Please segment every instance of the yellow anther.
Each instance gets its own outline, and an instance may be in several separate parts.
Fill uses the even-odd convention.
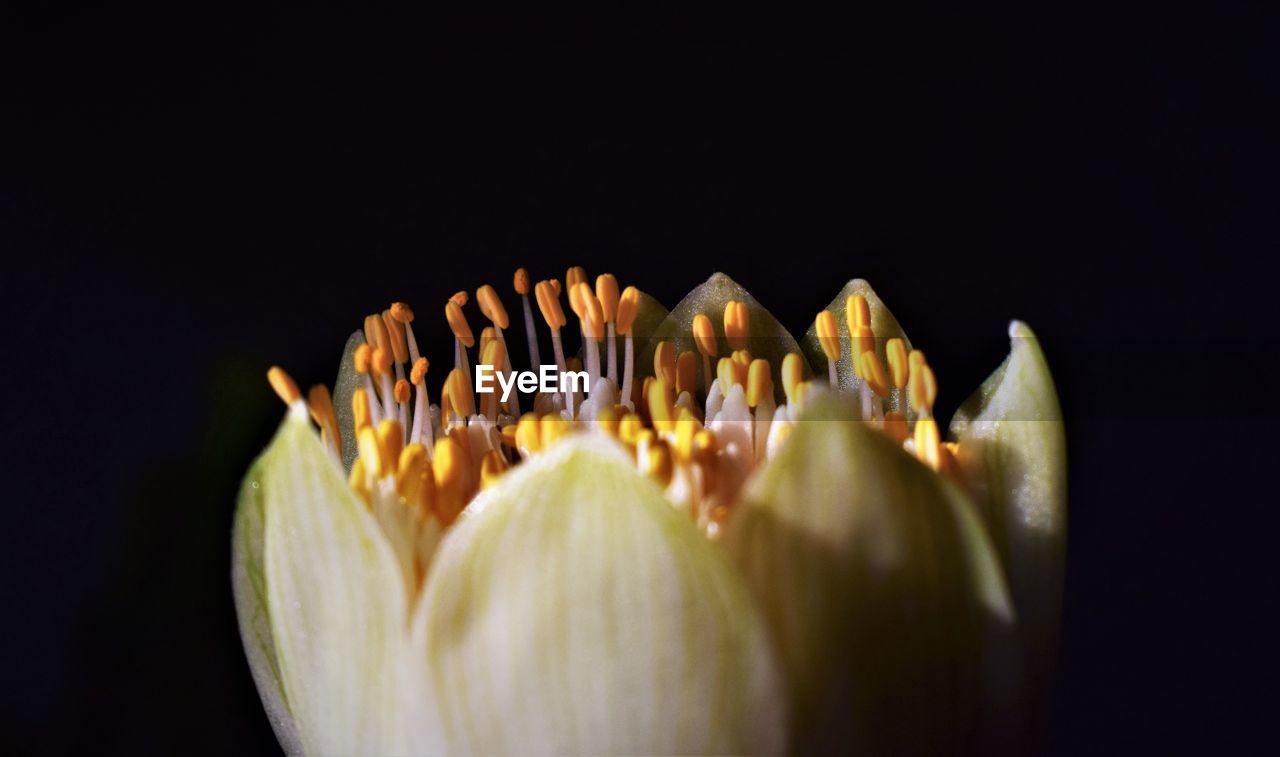
[[[618,427],[618,437],[625,443],[630,446],[634,447],[638,440],[640,433],[645,430],[644,423],[640,415],[633,413],[628,413],[620,419]]]
[[[937,389],[935,376],[930,366],[923,362],[913,367],[908,383],[908,396],[911,409],[917,412],[931,413],[936,399]]]
[[[563,293],[561,281],[554,278],[547,281],[549,286],[550,286],[556,297],[558,297]]]
[[[688,462],[692,459],[694,440],[697,432],[702,429],[701,424],[689,408],[683,408],[679,408],[677,419],[674,423],[674,449],[677,459],[683,462]]]
[[[352,394],[353,426],[357,431],[371,425],[370,401],[365,389],[361,388],[356,388]]]
[[[510,448],[517,448],[517,438],[516,440],[517,425],[512,424],[501,427],[500,432],[500,440],[503,445]]]
[[[400,423],[394,419],[383,419],[377,427],[377,441],[381,459],[386,466],[394,465],[399,458],[404,444],[404,434]],[[389,473],[393,472],[389,467],[383,471]]]
[[[628,286],[619,297],[616,319],[616,328],[619,334],[626,335],[631,333],[638,310],[640,291],[633,286]]]
[[[872,391],[880,397],[888,397],[889,389],[888,380],[883,365],[874,350],[868,350],[862,354],[860,363],[863,373],[863,377]]]
[[[501,370],[505,364],[506,358],[506,349],[504,343],[495,339],[487,344],[481,354],[480,364],[492,366],[495,370]]]
[[[869,326],[860,325],[851,329],[851,340],[853,364],[856,375],[861,378],[865,378],[861,363],[861,357],[866,351],[875,351],[875,337]]]
[[[846,300],[846,320],[851,334],[857,326],[871,327],[871,317],[868,303],[864,295],[850,295]]]
[[[680,354],[676,361],[675,368],[675,381],[677,395],[684,392],[689,392],[692,397],[696,390],[698,358],[693,351],[685,351]]]
[[[595,291],[596,297],[599,301],[604,321],[613,323],[617,317],[620,296],[617,279],[614,275],[605,273],[597,277]]]
[[[617,410],[618,406],[607,406],[600,408],[596,415],[596,419],[597,427],[602,431],[616,438],[622,413]],[[625,413],[625,406],[623,410]]]
[[[411,308],[405,302],[393,302],[389,310],[391,317],[402,324],[414,322],[414,314]]]
[[[447,424],[453,415],[450,398],[449,381],[447,375],[445,382],[441,390],[440,405],[440,419],[442,426]]]
[[[548,281],[540,281],[535,288],[535,294],[541,313],[551,330],[557,330],[563,327],[567,322],[559,300],[559,293],[558,288]]]
[[[804,373],[803,360],[799,354],[792,352],[784,357],[781,368],[781,379],[785,395],[788,403],[795,404],[798,400],[796,393],[796,388],[804,379]]]
[[[726,305],[724,313],[724,330],[730,349],[739,350],[746,347],[749,334],[749,312],[745,303],[736,301],[729,301]]]
[[[267,373],[268,382],[275,392],[286,405],[290,405],[301,398],[301,394],[296,384],[286,371],[277,366],[272,366]]]
[[[341,440],[338,428],[336,415],[331,395],[327,387],[321,383],[311,387],[308,394],[308,405],[312,416],[321,428],[327,438],[332,438],[340,454],[341,450]]]
[[[397,363],[403,363],[408,361],[408,355],[407,342],[403,323],[394,318],[389,309],[384,311],[381,316],[387,333],[391,353]]]
[[[662,341],[656,346],[654,354],[654,376],[671,384],[675,383],[676,354],[674,344],[668,341]]]
[[[895,411],[891,411],[886,413],[884,418],[883,429],[886,435],[896,444],[900,446],[906,441],[910,434],[906,418],[902,413]]]
[[[801,412],[805,409],[810,392],[812,381],[803,381],[796,384],[794,391],[795,393],[795,402],[794,400],[795,409]]]
[[[476,291],[476,299],[482,314],[496,325],[499,329],[505,329],[509,327],[509,320],[508,315],[495,289],[491,285],[485,284]]]
[[[571,292],[578,283],[585,283],[587,279],[584,268],[580,266],[573,266],[568,269],[566,273],[565,282],[567,289]]]
[[[910,370],[914,371],[919,366],[923,365],[927,362],[924,354],[921,350],[913,349],[909,355],[908,362]]]
[[[653,478],[664,488],[670,483],[673,472],[673,466],[670,452],[665,442],[656,439],[649,445],[647,454],[642,462],[642,473]]]
[[[752,359],[750,352],[745,349],[740,349],[732,352],[730,357],[736,364],[740,364],[745,367],[749,365]]]
[[[889,372],[892,385],[900,390],[907,385],[909,375],[909,368],[908,355],[903,340],[897,337],[889,339],[886,343],[886,355],[889,366]]]
[[[572,289],[579,304],[580,310],[574,309],[582,320],[584,331],[589,338],[601,339],[605,336],[603,328],[604,322],[602,306],[587,282],[579,282]]]
[[[481,332],[479,340],[479,350],[481,355],[483,355],[488,344],[496,339],[497,330],[492,326],[486,326]]]
[[[434,451],[432,469],[436,487],[436,512],[443,525],[450,525],[466,504],[470,486],[470,472],[467,453],[452,435],[437,439]]]
[[[459,290],[452,295],[449,299],[461,308],[467,304],[469,300],[469,296],[465,290]]]
[[[916,423],[914,437],[915,453],[917,458],[935,470],[940,468],[941,460],[939,447],[940,441],[938,429],[936,421],[932,417],[920,418]]]
[[[456,339],[466,348],[474,347],[475,341],[472,331],[459,305],[453,300],[446,302],[445,312],[448,323]]]
[[[536,413],[530,412],[522,415],[516,425],[515,440],[517,449],[529,453],[538,452],[541,448],[541,440],[539,426],[539,418]]]
[[[480,490],[485,489],[493,485],[507,469],[506,461],[498,450],[491,450],[482,458],[480,472]]]
[[[675,419],[674,400],[672,393],[672,386],[669,381],[659,378],[654,381],[650,387],[647,399],[651,423],[657,431],[664,433],[672,431]]]
[[[837,328],[837,324],[834,314],[828,310],[823,310],[818,315],[815,322],[815,329],[822,349],[829,361],[836,361],[840,358],[841,347]]]
[[[714,357],[718,354],[718,345],[711,319],[707,315],[699,313],[694,318],[692,325],[692,333],[698,350],[703,355]]]
[[[726,395],[731,387],[737,382],[734,361],[730,358],[727,357],[718,359],[717,366],[717,377],[719,381],[721,392]]]
[[[370,364],[374,376],[388,375],[391,370],[391,355],[387,350],[380,348],[375,348],[372,354],[372,358]]]
[[[428,471],[430,465],[426,448],[421,444],[415,443],[405,446],[399,455],[397,463],[396,480],[397,492],[409,502],[413,503],[420,498],[425,475]]]
[[[461,367],[450,370],[446,382],[450,402],[454,413],[463,418],[469,418],[474,412],[474,398],[469,390],[468,377]]]
[[[380,315],[370,315],[365,317],[364,326],[364,331],[366,342],[373,348],[384,348],[388,346],[388,337],[385,324]]]
[[[513,279],[513,286],[516,292],[521,295],[527,295],[530,290],[530,278],[527,269],[521,267],[515,271]]]
[[[366,473],[374,479],[380,478],[383,473],[381,450],[378,439],[378,434],[372,426],[366,426],[358,431],[357,436],[359,457],[363,462]]]
[[[370,494],[367,482],[367,475],[362,461],[358,456],[354,462],[351,469],[348,480],[350,486],[359,498],[368,506],[370,499]]]
[[[363,375],[369,372],[372,353],[372,349],[368,342],[359,345],[356,349],[353,356],[354,360],[354,366],[357,373]]]
[[[409,381],[402,379],[398,379],[395,385],[393,394],[394,398],[397,403],[408,403],[411,395],[411,387]]]
[[[773,394],[773,387],[769,362],[764,359],[755,359],[749,365],[749,371],[746,384],[746,397],[748,405],[754,408],[767,398],[771,398]]]
[[[422,383],[428,370],[429,363],[426,357],[420,357],[414,363],[411,370],[410,377],[411,382],[416,385]]]
[[[540,442],[543,449],[547,449],[557,441],[570,432],[571,426],[570,422],[555,414],[549,414],[541,418],[539,424]]]

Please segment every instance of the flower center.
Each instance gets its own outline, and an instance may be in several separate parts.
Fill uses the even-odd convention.
[[[377,517],[416,588],[441,530],[452,524],[476,493],[494,483],[504,472],[570,433],[601,433],[614,439],[634,457],[638,469],[662,486],[675,507],[685,509],[711,538],[717,536],[750,472],[784,445],[815,383],[806,379],[806,363],[799,353],[785,354],[778,369],[750,352],[751,322],[747,302],[729,301],[722,312],[695,315],[689,335],[696,350],[678,352],[673,341],[659,341],[653,352],[653,373],[636,385],[634,326],[642,300],[633,285],[621,290],[614,275],[600,275],[591,286],[582,267],[572,267],[564,278],[532,282],[523,267],[514,274],[514,290],[520,301],[532,372],[586,370],[586,387],[569,382],[532,396],[532,409],[522,410],[520,392],[475,391],[469,358],[477,343],[465,311],[471,299],[461,290],[444,302],[445,317],[453,336],[453,360],[436,405],[431,402],[425,380],[429,365],[414,335],[414,311],[402,301],[364,319],[363,340],[352,355],[358,383],[350,397],[358,453],[348,475],[352,489]],[[845,302],[853,380],[843,390],[854,397],[863,418],[936,470],[951,470],[952,448],[941,440],[932,411],[937,389],[933,372],[920,350],[908,350],[902,338],[885,339],[881,360],[866,298],[855,294]],[[505,339],[511,320],[494,286],[478,287],[474,302],[486,322],[478,342],[478,362],[500,386],[511,387],[516,377]],[[342,457],[342,438],[329,389],[317,384],[304,401],[336,461]],[[836,388],[842,342],[835,314],[825,309],[816,316],[815,331],[828,365],[828,382]],[[569,325],[560,301],[564,292],[578,322],[584,365],[566,356],[562,331]],[[274,390],[289,404],[303,402],[297,386],[283,370],[274,366],[267,375]],[[533,302],[551,336],[554,364],[542,362]],[[712,317],[721,316],[725,344],[719,342]],[[775,375],[783,387],[783,404],[775,402]]]

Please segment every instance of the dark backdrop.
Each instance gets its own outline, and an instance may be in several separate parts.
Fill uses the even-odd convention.
[[[1276,501],[1270,484],[1274,302],[1270,257],[1276,250],[1277,22],[1260,11],[1170,18],[1168,11],[1005,18],[946,16],[759,19],[444,18],[221,5],[4,15],[0,217],[7,338],[2,439],[6,481],[0,589],[0,744],[34,752],[269,752],[275,748],[239,646],[229,589],[229,526],[238,478],[281,414],[261,375],[275,361],[305,382],[332,381],[341,343],[363,314],[397,297],[418,305],[429,342],[446,343],[436,304],[454,290],[493,281],[504,294],[517,264],[549,277],[576,263],[639,285],[670,305],[717,268],[732,274],[798,333],[850,276],[868,277],[939,370],[943,417],[1004,357],[1006,320],[1021,317],[1038,330],[1053,365],[1069,427],[1071,504],[1064,640],[1048,748],[1052,754],[1240,747],[1268,723],[1256,722],[1273,689],[1271,560]]]

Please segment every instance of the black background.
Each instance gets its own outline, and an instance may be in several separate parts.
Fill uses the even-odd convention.
[[[394,298],[416,304],[428,343],[447,344],[436,304],[454,290],[492,281],[506,295],[517,264],[544,278],[576,263],[638,285],[670,305],[717,268],[737,278],[798,334],[849,277],[868,277],[939,371],[943,418],[1004,357],[1006,320],[1021,317],[1039,331],[1055,373],[1069,426],[1071,502],[1063,650],[1047,751],[1056,754],[1241,748],[1268,727],[1264,706],[1274,702],[1274,488],[1259,481],[1272,470],[1274,284],[1280,25],[1259,10],[1171,17],[1169,11],[989,18],[964,14],[827,18],[465,18],[183,4],[184,10],[152,8],[4,15],[0,199],[6,344],[2,439],[5,476],[0,639],[0,745],[34,752],[270,752],[275,748],[240,649],[229,589],[229,526],[238,479],[281,415],[261,375],[275,361],[306,383],[332,381],[342,341],[365,314]]]

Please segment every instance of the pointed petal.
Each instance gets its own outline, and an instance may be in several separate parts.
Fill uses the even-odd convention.
[[[794,699],[792,748],[801,753],[868,750],[872,754],[962,753],[976,722],[983,636],[990,626],[1009,623],[1011,609],[998,563],[978,516],[960,490],[916,461],[871,426],[857,421],[857,410],[843,399],[824,392],[811,400],[787,443],[746,488],[742,507],[725,537],[770,621]]]
[[[305,406],[297,403],[252,471],[248,486],[261,499],[265,590],[283,697],[291,709],[302,750],[309,754],[390,753],[404,750],[401,715],[407,617],[405,593],[395,559],[367,508],[358,501],[310,425]]]
[[[285,697],[271,626],[270,614],[267,603],[264,557],[265,504],[261,484],[263,462],[259,459],[252,466],[241,487],[233,525],[232,570],[233,593],[241,637],[252,675],[272,727],[285,753],[292,755],[302,753],[301,744]]]
[[[883,364],[888,365],[885,353],[885,342],[891,338],[902,338],[909,351],[911,344],[896,319],[868,283],[862,279],[853,279],[848,282],[826,308],[832,312],[835,317],[841,345],[841,356],[837,364],[837,376],[840,389],[851,390],[854,374],[850,354],[852,349],[851,338],[846,318],[846,305],[848,297],[856,294],[866,297],[871,317],[871,329],[876,338],[877,352]],[[818,371],[818,376],[826,376],[827,359],[819,342],[815,326],[812,322],[801,342],[803,353],[809,361]]]
[[[788,352],[800,352],[799,345],[779,321],[744,288],[725,274],[717,272],[687,295],[665,318],[637,358],[639,362],[648,362],[651,370],[654,350],[660,341],[673,341],[677,352],[698,351],[692,335],[693,321],[698,314],[707,314],[713,325],[721,357],[727,357],[731,353],[725,338],[723,318],[726,304],[732,300],[746,303],[749,315],[749,336],[748,348],[753,357],[769,360],[774,376],[775,400],[781,403],[784,399],[779,372],[783,359]],[[715,360],[711,369],[715,370]]]
[[[967,484],[979,504],[1006,571],[1019,617],[1019,632],[1025,646],[1032,691],[1044,691],[1055,655],[1059,624],[1066,535],[1066,443],[1061,412],[1052,379],[1037,337],[1026,324],[1015,321],[1010,326],[1011,354],[957,412],[950,429],[959,443],[958,459]]]
[[[358,446],[355,433],[352,403],[352,395],[355,389],[364,385],[363,379],[355,370],[354,357],[355,351],[365,340],[362,332],[358,330],[353,332],[345,343],[333,393],[333,399],[342,445],[342,459],[344,470],[349,472],[358,453]]]
[[[629,460],[598,435],[572,436],[505,476],[497,486],[482,493],[441,543],[415,623],[415,635],[428,650],[433,684],[440,698],[450,753],[628,753],[633,754],[777,752],[782,748],[782,701],[771,651],[746,587],[722,556]]]

